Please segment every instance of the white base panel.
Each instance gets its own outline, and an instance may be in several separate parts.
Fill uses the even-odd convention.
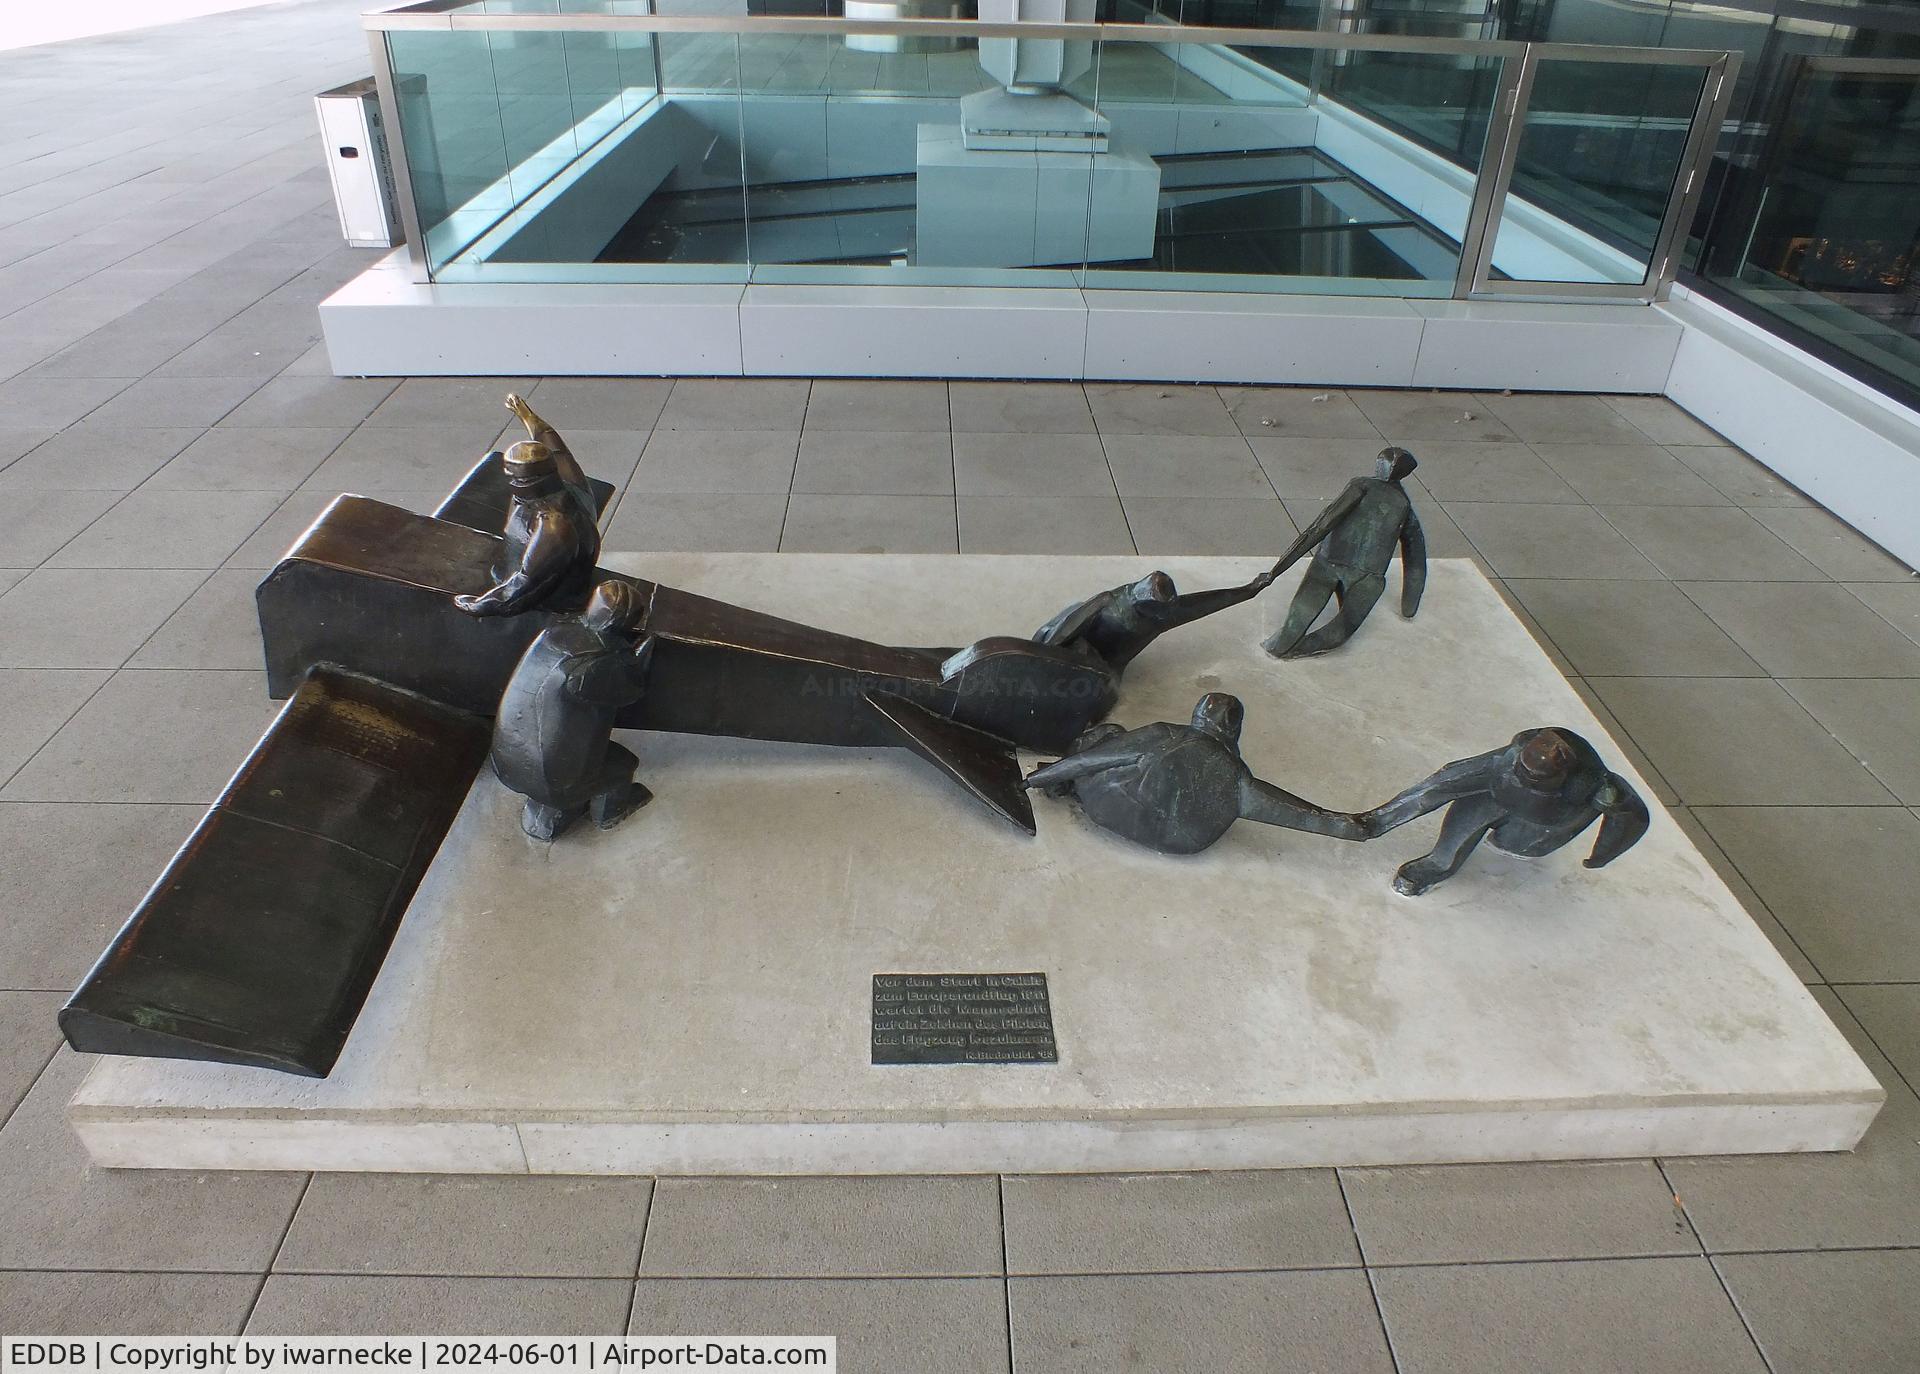
[[[1920,416],[1707,300],[1683,293],[1661,311],[1686,326],[1665,390],[1672,400],[1910,566],[1920,568]]]
[[[820,376],[1208,381],[1390,387],[1423,386],[1650,393],[1662,389],[1681,325],[1646,306],[1451,302],[1329,295],[1274,295],[1053,287],[834,285],[415,284],[397,253],[344,287],[319,307],[332,365],[338,375],[553,375]]]
[[[1187,1169],[1849,1149],[1883,1100],[1872,1077],[1677,826],[1658,807],[1644,842],[1604,872],[1583,869],[1580,846],[1531,862],[1483,849],[1460,875],[1419,900],[1392,893],[1392,869],[1430,844],[1437,817],[1361,846],[1242,823],[1201,856],[1160,857],[1092,828],[1073,806],[1037,798],[1039,837],[1021,835],[906,753],[644,736],[632,738],[657,801],[614,833],[575,832],[548,848],[519,834],[517,798],[483,775],[420,890],[338,1065],[324,1082],[207,1064],[106,1058],[78,1092],[72,1119],[96,1161],[109,1166],[575,1173],[841,1173]],[[1631,777],[1620,751],[1471,563],[1438,561],[1420,617],[1405,622],[1384,606],[1348,648],[1324,659],[1280,664],[1257,647],[1284,611],[1289,587],[1163,638],[1129,669],[1118,720],[1184,719],[1201,691],[1228,688],[1246,699],[1245,756],[1261,776],[1335,807],[1374,803],[1441,763],[1550,722],[1582,731]],[[740,603],[897,643],[949,643],[1040,623],[1066,601],[1140,575],[1140,558],[649,555],[610,564]],[[1046,971],[1061,1053],[1058,1065],[879,1067],[869,1065],[870,976],[877,972]],[[1260,559],[1183,559],[1165,565],[1187,588],[1241,581]]]

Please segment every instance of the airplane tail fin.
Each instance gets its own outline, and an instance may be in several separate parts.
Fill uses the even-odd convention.
[[[1011,746],[983,732],[945,718],[901,696],[880,691],[868,691],[864,700],[898,736],[902,744],[941,770],[986,805],[1029,834],[1037,833],[1031,802],[1025,789],[1018,758]]]

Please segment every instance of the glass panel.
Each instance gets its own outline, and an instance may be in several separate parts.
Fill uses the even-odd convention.
[[[1169,121],[1107,101],[1108,54],[1134,45],[1112,41],[1101,46],[1101,108],[1113,118],[1113,147],[1094,163],[1086,284],[1090,287],[1445,296],[1451,294],[1492,102],[1498,87],[1501,58],[1396,56],[1399,73],[1418,78],[1393,96],[1396,114],[1431,129],[1447,148],[1391,149],[1378,137],[1378,120],[1332,105],[1304,109],[1305,86],[1288,71],[1302,51],[1254,45],[1179,45],[1179,100]],[[1324,89],[1347,97],[1388,88],[1395,64],[1375,64],[1375,54],[1326,53]],[[1128,184],[1126,156],[1144,152],[1137,174],[1158,182],[1147,202]]]
[[[1730,207],[1726,248],[1716,246],[1708,277],[1843,355],[1851,355],[1911,387],[1920,388],[1920,197],[1920,62],[1887,60],[1848,66],[1816,59],[1802,63],[1782,81],[1788,92],[1769,154]]]
[[[1646,281],[1664,213],[1675,188],[1706,72],[1700,67],[1552,58],[1540,61],[1520,133],[1513,177],[1502,208],[1492,265],[1505,276],[1524,281],[1635,284]]]

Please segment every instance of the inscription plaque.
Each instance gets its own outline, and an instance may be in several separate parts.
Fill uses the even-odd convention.
[[[872,975],[872,1065],[1054,1063],[1058,1058],[1044,973],[889,973]]]

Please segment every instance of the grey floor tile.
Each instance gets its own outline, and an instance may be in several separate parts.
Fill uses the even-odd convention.
[[[902,1371],[938,1371],[942,1374],[1005,1374],[1009,1367],[1006,1301],[1001,1282],[990,1279],[642,1280],[637,1286],[629,1330],[634,1337],[702,1336],[717,1333],[775,1336],[835,1336],[840,1374],[898,1374]]]
[[[261,574],[252,569],[224,569],[211,575],[129,660],[130,666],[152,668],[259,669],[265,659],[255,595]]]
[[[1913,1297],[1920,1289],[1920,1250],[1727,1256],[1718,1262],[1720,1271],[1774,1374],[1909,1374],[1920,1358],[1920,1314]]]
[[[10,525],[5,561],[28,568],[39,565],[123,498],[119,491],[28,489],[6,493]]]
[[[948,434],[866,431],[811,431],[801,435],[798,460],[792,474],[792,490],[810,494],[951,495],[955,484],[953,444]]]
[[[1920,1104],[1829,988],[1809,990],[1887,1090],[1887,1103],[1853,1153],[1711,1157],[1664,1160],[1664,1170],[1708,1249],[1713,1252],[1920,1245]]]
[[[673,390],[654,424],[661,429],[686,429],[799,430],[804,422],[810,385],[805,379],[681,379],[673,382]]]
[[[1755,508],[1754,517],[1835,580],[1858,582],[1906,582],[1915,576],[1911,569],[1856,530],[1822,509],[1808,508]]]
[[[1754,922],[1768,937],[1795,975],[1806,983],[1823,983],[1825,979],[1778,920],[1772,914],[1749,883],[1689,808],[1671,807],[1670,814]]]
[[[66,993],[50,991],[0,991],[0,1123],[4,1123],[29,1090],[60,1044],[61,1036],[56,1017]],[[0,1285],[0,1312],[9,1312],[5,1305],[5,1287]],[[39,1331],[37,1327],[23,1326],[10,1322],[14,1331]]]
[[[0,471],[0,491],[11,494],[24,487],[124,491],[140,485],[203,433],[199,428],[118,428],[87,422],[55,436],[29,454]]]
[[[1776,683],[1756,678],[1588,678],[1603,702],[1687,804],[1737,806],[1830,806],[1891,804],[1895,799]]]
[[[957,551],[957,519],[954,498],[923,496],[828,496],[796,494],[790,498],[779,545],[783,552],[934,553]]]
[[[1735,503],[1748,508],[1807,506],[1809,500],[1766,467],[1736,448],[1723,445],[1682,445],[1669,443],[1666,447],[1672,455]]]
[[[282,499],[278,492],[229,491],[213,499],[194,491],[142,489],[129,494],[48,559],[48,567],[95,569],[211,569],[219,566],[275,511]]]
[[[1912,1090],[1920,1083],[1920,982],[1847,985],[1834,990]]]
[[[1356,1270],[1259,1273],[1016,1278],[1008,1282],[1015,1369],[1060,1374],[1105,1374],[1118,1370],[1153,1371],[1157,1374],[1270,1374],[1280,1368],[1326,1374],[1390,1374],[1394,1367],[1364,1274]]]
[[[0,802],[0,840],[11,854],[38,853],[61,858],[58,864],[12,864],[0,869],[0,906],[8,915],[0,927],[0,987],[70,990],[76,986],[202,815],[198,805],[97,805]]]
[[[1661,573],[1676,580],[1719,581],[1825,581],[1825,575],[1744,510],[1738,508],[1612,505],[1599,508],[1607,521],[1655,564]]]
[[[1766,1368],[1705,1257],[1401,1268],[1376,1271],[1375,1282],[1400,1374],[1645,1374],[1653,1370],[1708,1374],[1766,1374]]]
[[[1908,680],[1822,678],[1785,680],[1782,685],[1902,802],[1920,805],[1920,681]]]
[[[155,489],[172,488],[207,490],[271,490],[290,492],[301,484],[347,438],[349,431],[341,428],[299,429],[242,429],[214,428],[193,439],[184,451],[153,474],[149,486]]]
[[[1912,581],[1905,583],[1847,583],[1848,590],[1910,639],[1920,642],[1920,582]]]
[[[1349,438],[1362,440],[1377,450],[1382,441],[1373,424],[1344,391],[1330,388],[1222,386],[1215,389],[1244,434],[1250,438],[1273,437]]]
[[[1284,505],[1278,501],[1255,498],[1161,498],[1135,497],[1124,503],[1135,545],[1143,555],[1269,555],[1277,558],[1298,533]]]
[[[134,378],[88,378],[36,375],[15,377],[0,383],[0,430],[26,429],[59,430],[81,419],[133,384]]]
[[[282,369],[282,375],[295,376],[332,376],[333,372],[326,346],[324,342],[315,343]]]
[[[1101,383],[1087,383],[1084,390],[1101,435],[1216,436],[1239,436],[1241,431],[1218,393],[1212,387],[1169,383]]]
[[[426,1332],[481,1336],[608,1336],[622,1334],[631,1292],[630,1282],[606,1279],[477,1278],[274,1275],[268,1279],[246,1328],[249,1335],[306,1336],[408,1336]]]
[[[963,495],[995,497],[1009,496],[1066,497],[1113,496],[1114,485],[1100,437],[1090,434],[955,434],[952,439],[956,489]]]
[[[680,384],[668,380],[644,378],[545,378],[526,396],[539,414],[570,440],[573,429],[620,430],[646,430],[655,426],[673,388]],[[489,379],[502,394],[493,401],[498,405],[504,394],[496,379]]]
[[[1417,448],[1418,441],[1487,442],[1518,441],[1510,427],[1489,412],[1472,393],[1351,389],[1348,394],[1373,425],[1392,444]]]
[[[1003,1272],[998,1185],[993,1176],[915,1178],[874,1176],[861,1178],[663,1179],[657,1184],[640,1271],[645,1276],[740,1277],[895,1277],[997,1275]]]
[[[89,424],[120,428],[147,427],[206,427],[215,424],[260,385],[259,379],[246,377],[149,377],[130,385],[89,415]]]
[[[28,570],[22,569],[0,569],[0,594],[4,594],[7,590],[16,585],[28,575]]]
[[[1655,579],[1662,573],[1592,508],[1574,504],[1480,503],[1443,502],[1444,510],[1499,576],[1509,579],[1569,577]]]
[[[773,551],[778,548],[788,500],[785,495],[747,495],[704,493],[653,493],[628,491],[620,500],[606,529],[602,546],[609,551]]]
[[[1301,498],[1327,501],[1338,495],[1352,478],[1373,475],[1382,441],[1377,437],[1263,437],[1258,431],[1247,438],[1273,489],[1283,498]]]
[[[265,696],[263,672],[124,670],[108,681],[0,793],[3,800],[86,802],[211,802],[279,708]]]
[[[1582,444],[1596,443],[1633,444],[1644,442],[1644,434],[1602,396],[1528,392],[1512,394],[1477,394],[1473,399],[1527,443]]]
[[[1622,504],[1700,506],[1728,505],[1731,500],[1664,449],[1651,444],[1535,444],[1532,449],[1584,499],[1595,504]]]
[[[1724,442],[1719,434],[1663,396],[1610,396],[1605,399],[1615,410],[1655,443],[1681,445],[1718,445]]]
[[[0,666],[15,668],[118,668],[188,597],[207,575],[198,570],[71,570],[44,568],[34,571],[0,597]]]
[[[1583,702],[1599,721],[1608,737],[1640,776],[1652,788],[1656,798],[1662,805],[1670,807],[1680,804],[1679,794],[1654,765],[1587,679],[1569,676],[1569,682]],[[1606,745],[1597,744],[1604,752]]]
[[[476,442],[499,430],[503,417],[510,417],[504,406],[505,396],[514,393],[529,396],[534,389],[534,378],[510,378],[413,377],[404,380],[366,417],[365,426],[381,428],[443,428],[470,434],[480,430]],[[625,424],[589,425],[584,418],[564,417],[557,413],[542,416],[566,434],[569,418],[582,427],[627,428]],[[663,394],[666,383],[642,382],[642,388]],[[651,418],[636,427],[650,427]]]
[[[1419,482],[1442,502],[1581,503],[1582,497],[1534,451],[1524,444],[1489,442],[1464,443],[1433,441],[1421,444],[1417,452]]]
[[[1663,581],[1508,579],[1506,585],[1570,661],[1577,673],[1607,676],[1765,676],[1765,672],[1676,587]]]
[[[787,492],[792,484],[801,434],[797,431],[689,430],[654,430],[632,475],[630,492],[775,494]]]
[[[1920,647],[1887,624],[1843,587],[1829,583],[1681,583],[1681,589],[1769,672],[1781,676],[1870,677],[1920,677]]]
[[[1003,1182],[1007,1267],[1012,1274],[1096,1274],[1328,1268],[1359,1263],[1359,1253],[1337,1179],[1330,1169],[1095,1176],[1008,1176]]]
[[[1275,494],[1247,441],[1236,433],[1229,437],[1201,437],[1103,433],[1102,438],[1115,484],[1122,498],[1199,496],[1232,498],[1267,497]]]
[[[869,430],[903,432],[946,432],[950,429],[946,383],[938,381],[882,381],[822,379],[813,382],[806,410],[805,428],[824,430]]]
[[[0,784],[10,777],[58,730],[111,675],[105,670],[37,669],[0,669],[0,700],[6,707],[0,714]]]
[[[1920,819],[1900,807],[1783,806],[1696,808],[1698,819],[1828,981],[1920,981],[1920,946],[1913,938],[1913,894],[1920,889]]]
[[[444,494],[451,489],[490,451],[491,436],[441,427],[407,429],[362,427],[352,432],[302,480],[303,489],[333,494],[348,493],[382,496],[389,491],[430,489]]]
[[[1026,553],[1061,555],[1135,552],[1135,547],[1121,503],[1110,493],[1104,496],[1027,497],[963,496],[958,499],[959,550],[965,553]]]
[[[6,1313],[9,1330],[51,1337],[238,1336],[260,1285],[260,1279],[253,1274],[0,1272],[0,1312]]]
[[[954,382],[949,383],[949,401],[954,433],[1023,434],[1094,433],[1095,424],[1084,390],[1078,383],[1024,382]]]
[[[593,1278],[631,1278],[637,1266],[652,1186],[651,1180],[556,1177],[494,1177],[337,1173],[317,1175],[306,1193],[274,1265],[279,1272]]]
[[[1652,1161],[1625,1161],[1470,1165],[1342,1170],[1342,1183],[1369,1265],[1596,1258],[1699,1253],[1699,1245]]]
[[[285,1173],[203,1173],[186,1171],[106,1170],[92,1166],[66,1118],[66,1107],[91,1061],[62,1048],[0,1134],[0,1269],[124,1269],[138,1271],[264,1271],[306,1184],[306,1175]]]
[[[283,374],[261,386],[222,419],[221,424],[232,426],[278,428],[325,428],[358,425],[399,385],[395,379],[379,378],[354,379]]]
[[[19,427],[0,432],[0,470],[5,468],[59,432],[53,429]]]

